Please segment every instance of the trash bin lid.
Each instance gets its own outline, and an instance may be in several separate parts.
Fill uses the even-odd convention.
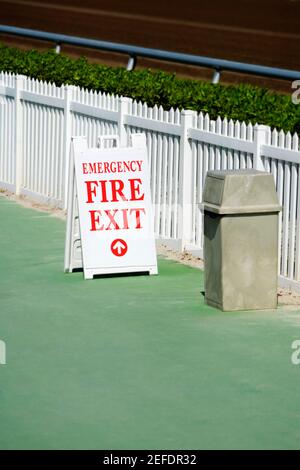
[[[278,212],[282,209],[278,202],[278,199],[272,174],[255,170],[231,170],[229,171],[211,171],[207,172],[203,196],[203,207],[205,211],[221,214],[263,213],[271,213]]]

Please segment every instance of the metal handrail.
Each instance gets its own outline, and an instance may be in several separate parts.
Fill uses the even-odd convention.
[[[79,37],[36,30],[3,25],[0,25],[0,33],[5,33],[12,35],[26,37],[53,42],[56,44],[55,52],[60,53],[62,43],[75,46],[91,48],[129,55],[127,70],[134,70],[138,56],[163,61],[173,62],[190,65],[212,68],[214,72],[212,79],[212,83],[219,83],[221,71],[226,70],[241,73],[288,80],[300,80],[300,72],[298,71],[271,67],[239,62],[175,52],[130,45],[109,42]]]

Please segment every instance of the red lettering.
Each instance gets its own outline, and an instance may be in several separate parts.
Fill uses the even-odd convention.
[[[112,192],[112,197],[111,202],[116,202],[119,200],[127,201],[127,200],[123,193],[124,185],[124,183],[120,180],[110,180]],[[119,195],[120,199],[117,198],[117,195]]]
[[[100,224],[100,219],[101,211],[99,210],[90,210],[89,213],[90,213],[91,223],[91,227],[90,231],[104,230],[102,229],[104,228],[103,224],[100,226],[98,227],[96,226]],[[96,214],[97,212],[97,216]]]
[[[92,203],[94,202],[92,196],[96,196],[96,188],[98,186],[98,182],[96,181],[85,181],[87,192],[87,203]],[[92,186],[93,185],[95,186],[93,189]]]
[[[128,209],[122,209],[106,210],[102,211],[98,210],[89,210],[90,218],[90,231],[111,230],[121,230],[119,229],[128,230],[129,228],[128,214],[133,214],[133,218],[132,222],[135,223],[135,229],[142,229],[141,214],[146,212],[144,208],[135,208],[130,210]],[[106,219],[103,224],[103,217],[107,218]],[[119,219],[118,221],[115,219]]]
[[[140,186],[142,183],[141,179],[139,178],[135,178],[137,179],[128,179],[128,180],[130,183],[131,196],[130,200],[133,201],[145,200],[144,199],[144,192],[141,196],[140,191]]]
[[[101,202],[108,202],[107,196],[106,187],[107,180],[100,180],[99,182],[101,186],[101,193],[102,197],[101,198]]]
[[[128,209],[122,209],[123,217],[123,229],[129,229],[128,221],[128,217],[127,213]]]
[[[89,171],[87,172],[92,173],[96,173],[96,163],[89,163],[88,165],[89,167]]]
[[[88,173],[87,168],[87,163],[82,163],[83,170],[83,174],[87,174]]]
[[[132,209],[130,210],[130,214],[134,212],[135,212],[136,220],[136,229],[140,229],[142,228],[141,223],[140,216],[142,211],[145,215],[145,209],[135,208],[137,209]]]
[[[110,171],[113,173],[117,172],[116,171],[116,162],[112,161],[110,165]]]
[[[130,172],[131,171],[130,166],[128,163],[129,162],[125,162],[124,160],[123,164],[124,168],[124,171],[129,171]]]
[[[128,183],[126,189],[130,191],[130,198],[128,199],[126,198],[124,189],[126,184],[121,180],[93,180],[85,181],[87,194],[87,198],[86,203],[90,204],[95,202],[97,195],[99,202],[108,203],[106,202],[131,201],[140,201],[144,200],[144,194],[142,191],[142,180],[139,178],[129,178]],[[111,190],[111,195],[108,199],[108,191],[107,186],[109,182]],[[100,187],[100,191],[96,188]]]
[[[120,228],[118,224],[117,223],[114,218],[116,214],[118,211],[118,209],[117,209],[110,211],[111,210],[106,210],[104,211],[105,213],[108,217],[110,222],[109,223],[105,230],[110,230],[114,229],[119,230]],[[113,224],[113,228],[110,228],[111,224]]]

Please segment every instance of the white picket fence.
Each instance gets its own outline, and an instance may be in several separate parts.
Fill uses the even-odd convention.
[[[268,126],[254,125],[218,119],[212,121],[208,115],[198,114],[193,111],[166,110],[156,107],[152,108],[127,98],[107,95],[70,86],[59,87],[23,77],[0,72],[0,187],[57,207],[66,208],[66,199],[70,136],[87,136],[89,146],[96,146],[98,137],[107,134],[118,134],[122,145],[128,145],[130,133],[142,132],[146,133],[151,179],[152,196],[155,209],[155,228],[156,236],[175,249],[191,251],[203,256],[203,216],[200,209],[205,176],[208,169],[234,169],[253,168],[272,172],[283,211],[280,220],[280,261],[279,274],[280,284],[300,291],[300,152],[298,136],[270,130]]]

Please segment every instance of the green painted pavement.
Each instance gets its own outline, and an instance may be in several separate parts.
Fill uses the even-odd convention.
[[[0,449],[79,449],[180,449],[251,448],[300,449],[300,367],[291,364],[291,341],[300,338],[300,312],[280,309],[276,311],[223,313],[205,305],[201,293],[203,289],[203,274],[198,270],[164,259],[159,260],[159,276],[141,276],[104,278],[84,282],[82,273],[63,274],[64,222],[47,214],[28,209],[1,197],[0,202],[1,229],[0,234],[0,338],[7,344],[7,365],[0,365]]]

